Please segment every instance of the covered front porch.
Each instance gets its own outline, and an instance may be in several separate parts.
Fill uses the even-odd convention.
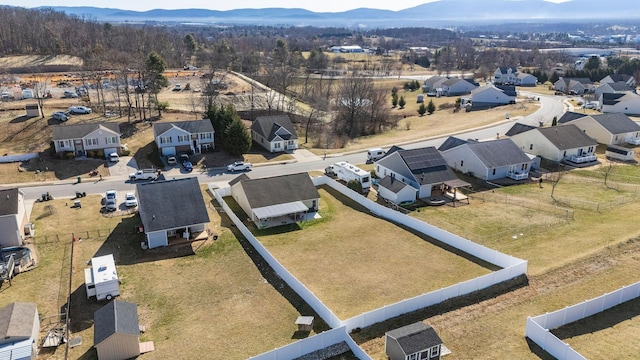
[[[209,231],[205,228],[205,224],[196,224],[193,225],[160,231],[146,233],[146,242],[143,243],[142,247],[144,248],[151,249],[159,247],[181,244],[195,241],[208,239]]]
[[[316,210],[312,208],[310,208],[301,201],[295,201],[295,202],[273,205],[252,209],[253,215],[252,219],[258,228],[262,229],[305,221],[319,217]]]

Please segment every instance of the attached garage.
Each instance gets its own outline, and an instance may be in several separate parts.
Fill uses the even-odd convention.
[[[176,154],[176,148],[174,147],[162,147],[161,150],[162,152],[162,156],[175,156]]]
[[[407,184],[397,180],[389,176],[386,176],[378,182],[378,195],[384,199],[392,202],[397,204],[405,202],[411,202],[416,200],[416,189]]]
[[[110,154],[115,153],[117,154],[118,153],[118,149],[116,148],[107,148],[103,150],[106,158],[108,159]]]

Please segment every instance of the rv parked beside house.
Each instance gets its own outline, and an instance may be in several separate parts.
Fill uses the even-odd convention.
[[[338,162],[326,168],[325,171],[328,174],[334,174],[337,178],[346,182],[347,183],[354,180],[360,183],[364,192],[368,191],[371,185],[371,178],[370,173],[358,167],[347,162],[343,161],[344,162]]]

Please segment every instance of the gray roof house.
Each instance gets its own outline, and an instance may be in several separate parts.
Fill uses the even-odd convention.
[[[450,96],[454,96],[468,94],[474,89],[479,86],[468,80],[456,78],[451,78],[441,83],[441,91],[438,91],[439,95]]]
[[[154,139],[162,156],[171,156],[181,152],[193,154],[211,150],[214,149],[214,127],[209,119],[185,121],[153,123]]]
[[[35,360],[37,355],[38,341],[40,326],[40,321],[36,303],[14,302],[0,309],[0,359],[17,360],[31,359]]]
[[[408,150],[399,150],[375,162],[374,168],[377,176],[383,180],[386,176],[393,178],[397,181],[407,184],[415,189],[418,198],[427,198],[431,196],[433,190],[443,191],[447,187],[458,187],[470,185],[468,183],[462,182],[448,166],[445,160],[435,147],[425,147],[423,148]]]
[[[279,115],[275,116],[260,116],[255,119],[251,126],[252,140],[261,146],[271,152],[280,152],[288,150],[293,150],[298,148],[298,137],[294,126],[290,119],[287,115]]]
[[[140,330],[138,318],[137,305],[129,302],[118,300],[113,300],[98,310],[94,314],[94,347],[97,349],[98,360],[122,360],[134,358],[140,355],[140,347],[139,340]]]
[[[634,77],[630,75],[624,74],[612,74],[605,77],[599,81],[600,84],[611,83],[615,83],[622,82],[626,84],[631,88],[635,88],[636,86],[636,82]]]
[[[385,351],[389,360],[439,360],[442,354],[443,342],[435,330],[422,322],[418,322],[385,333]]]
[[[196,177],[136,184],[136,190],[139,204],[138,208],[146,238],[146,245],[149,249],[171,244],[171,240],[186,239],[195,239],[201,233],[205,231],[205,226],[210,220],[201,190]]]
[[[424,93],[433,94],[435,97],[436,91],[437,89],[441,88],[441,84],[449,79],[447,77],[439,76],[431,76],[431,77],[425,80],[422,87]]]
[[[52,139],[54,143],[56,154],[66,153],[72,153],[76,156],[86,156],[91,152],[99,153],[103,152],[106,158],[112,153],[120,153],[121,145],[120,141],[121,137],[118,123],[106,123],[79,124],[67,125],[67,124],[52,126]]]
[[[22,246],[25,235],[25,227],[29,221],[29,215],[26,210],[23,191],[17,188],[0,190],[0,247]]]
[[[516,81],[517,75],[517,67],[498,67],[494,73],[494,84],[510,85],[514,85]]]
[[[507,139],[492,140],[480,142],[471,140],[465,141],[455,138],[460,145],[455,146],[447,146],[447,140],[439,150],[449,166],[461,172],[470,174],[480,179],[488,181],[507,177],[516,180],[523,180],[528,178],[532,160],[511,140]]]
[[[580,128],[584,133],[602,144],[613,145],[627,143],[635,145],[640,145],[640,126],[626,115],[621,113],[613,113],[593,115],[587,115],[577,116],[577,113],[567,112],[558,120],[558,124],[573,124]]]
[[[602,94],[607,93],[621,94],[635,92],[635,87],[630,87],[627,83],[623,82],[615,82],[613,83],[605,83],[598,86],[595,90],[595,98],[601,101]]]
[[[515,124],[507,133],[511,140],[521,149],[526,153],[533,154],[552,161],[559,162],[567,162],[577,164],[596,162],[595,149],[597,145],[596,141],[588,136],[576,126],[572,124],[542,128],[532,127],[521,124]]]
[[[489,84],[473,89],[469,96],[462,97],[461,107],[464,108],[470,107],[472,110],[489,108],[509,104],[515,104],[517,94],[514,86],[497,86],[490,84]]]
[[[554,84],[555,90],[563,92],[567,94],[582,94],[594,91],[594,86],[591,80],[587,78],[568,78],[560,77]]]
[[[640,95],[632,92],[626,92],[622,93],[603,93],[600,98],[600,111],[604,113],[621,113],[629,115],[640,115]]]
[[[308,173],[299,173],[297,174],[285,175],[263,178],[251,179],[245,174],[241,175],[230,182],[231,188],[231,195],[257,227],[261,229],[293,223],[308,219],[313,219],[317,214],[319,206],[320,196]]]

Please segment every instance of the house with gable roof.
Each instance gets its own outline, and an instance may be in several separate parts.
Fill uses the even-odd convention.
[[[554,84],[555,90],[560,91],[566,94],[574,94],[578,95],[591,92],[595,90],[594,86],[591,80],[587,78],[570,78],[560,77]]]
[[[538,80],[534,75],[526,73],[522,73],[518,72],[516,76],[515,85],[520,86],[534,86],[537,84]]]
[[[479,109],[483,109],[510,104],[515,104],[517,93],[514,86],[499,86],[488,84],[472,90],[469,96],[462,97],[461,108],[465,108],[469,107],[473,110]]]
[[[385,337],[385,352],[389,360],[439,360],[443,354],[443,342],[437,333],[432,327],[421,322],[417,322],[403,327],[386,332]]]
[[[577,164],[583,164],[597,161],[595,154],[597,142],[588,136],[576,126],[572,124],[542,128],[516,123],[510,130],[505,133],[520,149],[527,153],[536,155],[549,160],[557,162],[569,162]]]
[[[24,196],[24,192],[17,188],[0,190],[0,248],[5,247],[19,246],[23,244],[23,241],[26,235],[25,231],[25,227],[29,222],[29,215],[26,210]]]
[[[193,154],[214,149],[214,129],[210,119],[203,119],[203,120],[163,122],[153,124],[154,140],[162,156],[172,156],[182,152]]]
[[[255,119],[251,126],[252,140],[270,152],[280,152],[290,150],[298,149],[298,137],[294,126],[288,115],[277,115],[275,116],[260,116]]]
[[[146,240],[146,246],[150,249],[169,245],[172,241],[181,239],[192,240],[207,230],[206,226],[210,220],[197,177],[142,183],[137,183],[136,188],[138,203],[138,208]]]
[[[447,165],[446,161],[435,147],[424,147],[424,148],[405,150],[398,150],[393,152],[375,162],[374,169],[377,177],[382,179],[377,183],[393,185],[394,188],[387,188],[389,194],[396,194],[400,192],[395,188],[400,186],[397,182],[406,184],[414,189],[415,196],[412,200],[419,198],[427,198],[431,196],[433,191],[444,192],[450,189],[455,189],[460,187],[469,186],[469,184],[459,179],[453,171]],[[396,203],[397,197],[385,198]],[[393,181],[389,180],[385,180],[385,177],[393,178]]]
[[[432,76],[424,81],[422,88],[424,93],[435,96],[437,94],[437,90],[441,88],[442,84],[443,83],[449,79],[447,77],[439,76],[435,75],[437,76]]]
[[[633,93],[635,92],[635,88],[630,87],[627,83],[623,82],[614,82],[612,83],[606,83],[602,84],[595,88],[595,98],[601,101],[602,94],[607,93],[618,94]]]
[[[637,85],[635,78],[633,76],[625,74],[612,74],[605,77],[599,81],[600,84],[615,83],[622,82],[624,83],[631,88],[635,88]]]
[[[229,183],[231,187],[231,195],[257,227],[261,229],[298,222],[316,217],[319,206],[320,196],[308,173],[299,173],[262,178],[251,179],[245,174],[238,176]]]
[[[78,124],[71,124],[56,125],[52,127],[52,140],[54,144],[56,154],[61,154],[67,152],[71,152],[76,156],[86,156],[90,151],[97,152],[102,151],[107,158],[112,153],[121,153],[121,136],[118,123],[102,122],[104,123]]]
[[[97,352],[98,360],[121,360],[135,358],[141,354],[139,341],[140,331],[138,316],[137,305],[134,303],[118,300],[114,300],[97,310],[94,314],[94,346]]]
[[[511,139],[502,139],[479,142],[474,140],[469,140],[465,141],[454,137],[449,137],[438,149],[450,167],[463,173],[471,174],[480,179],[488,181],[507,177],[516,180],[523,180],[528,178],[532,161]]]
[[[603,93],[600,98],[600,111],[604,113],[622,113],[628,115],[640,115],[640,95],[630,92],[626,92],[624,93]]]
[[[571,112],[567,112],[558,120],[558,124],[574,124],[579,128],[587,135],[602,144],[613,145],[627,143],[635,145],[640,145],[640,126],[626,115],[621,113],[614,113],[589,115]]]
[[[14,302],[0,309],[0,359],[17,360],[36,359],[38,350],[38,339],[40,327],[40,321],[36,303],[18,302]]]
[[[468,94],[474,89],[479,86],[470,80],[455,78],[451,78],[441,83],[441,91],[437,91],[439,95],[450,96],[454,96]]]
[[[502,85],[513,85],[516,83],[517,75],[517,67],[498,67],[494,73],[494,83]]]

